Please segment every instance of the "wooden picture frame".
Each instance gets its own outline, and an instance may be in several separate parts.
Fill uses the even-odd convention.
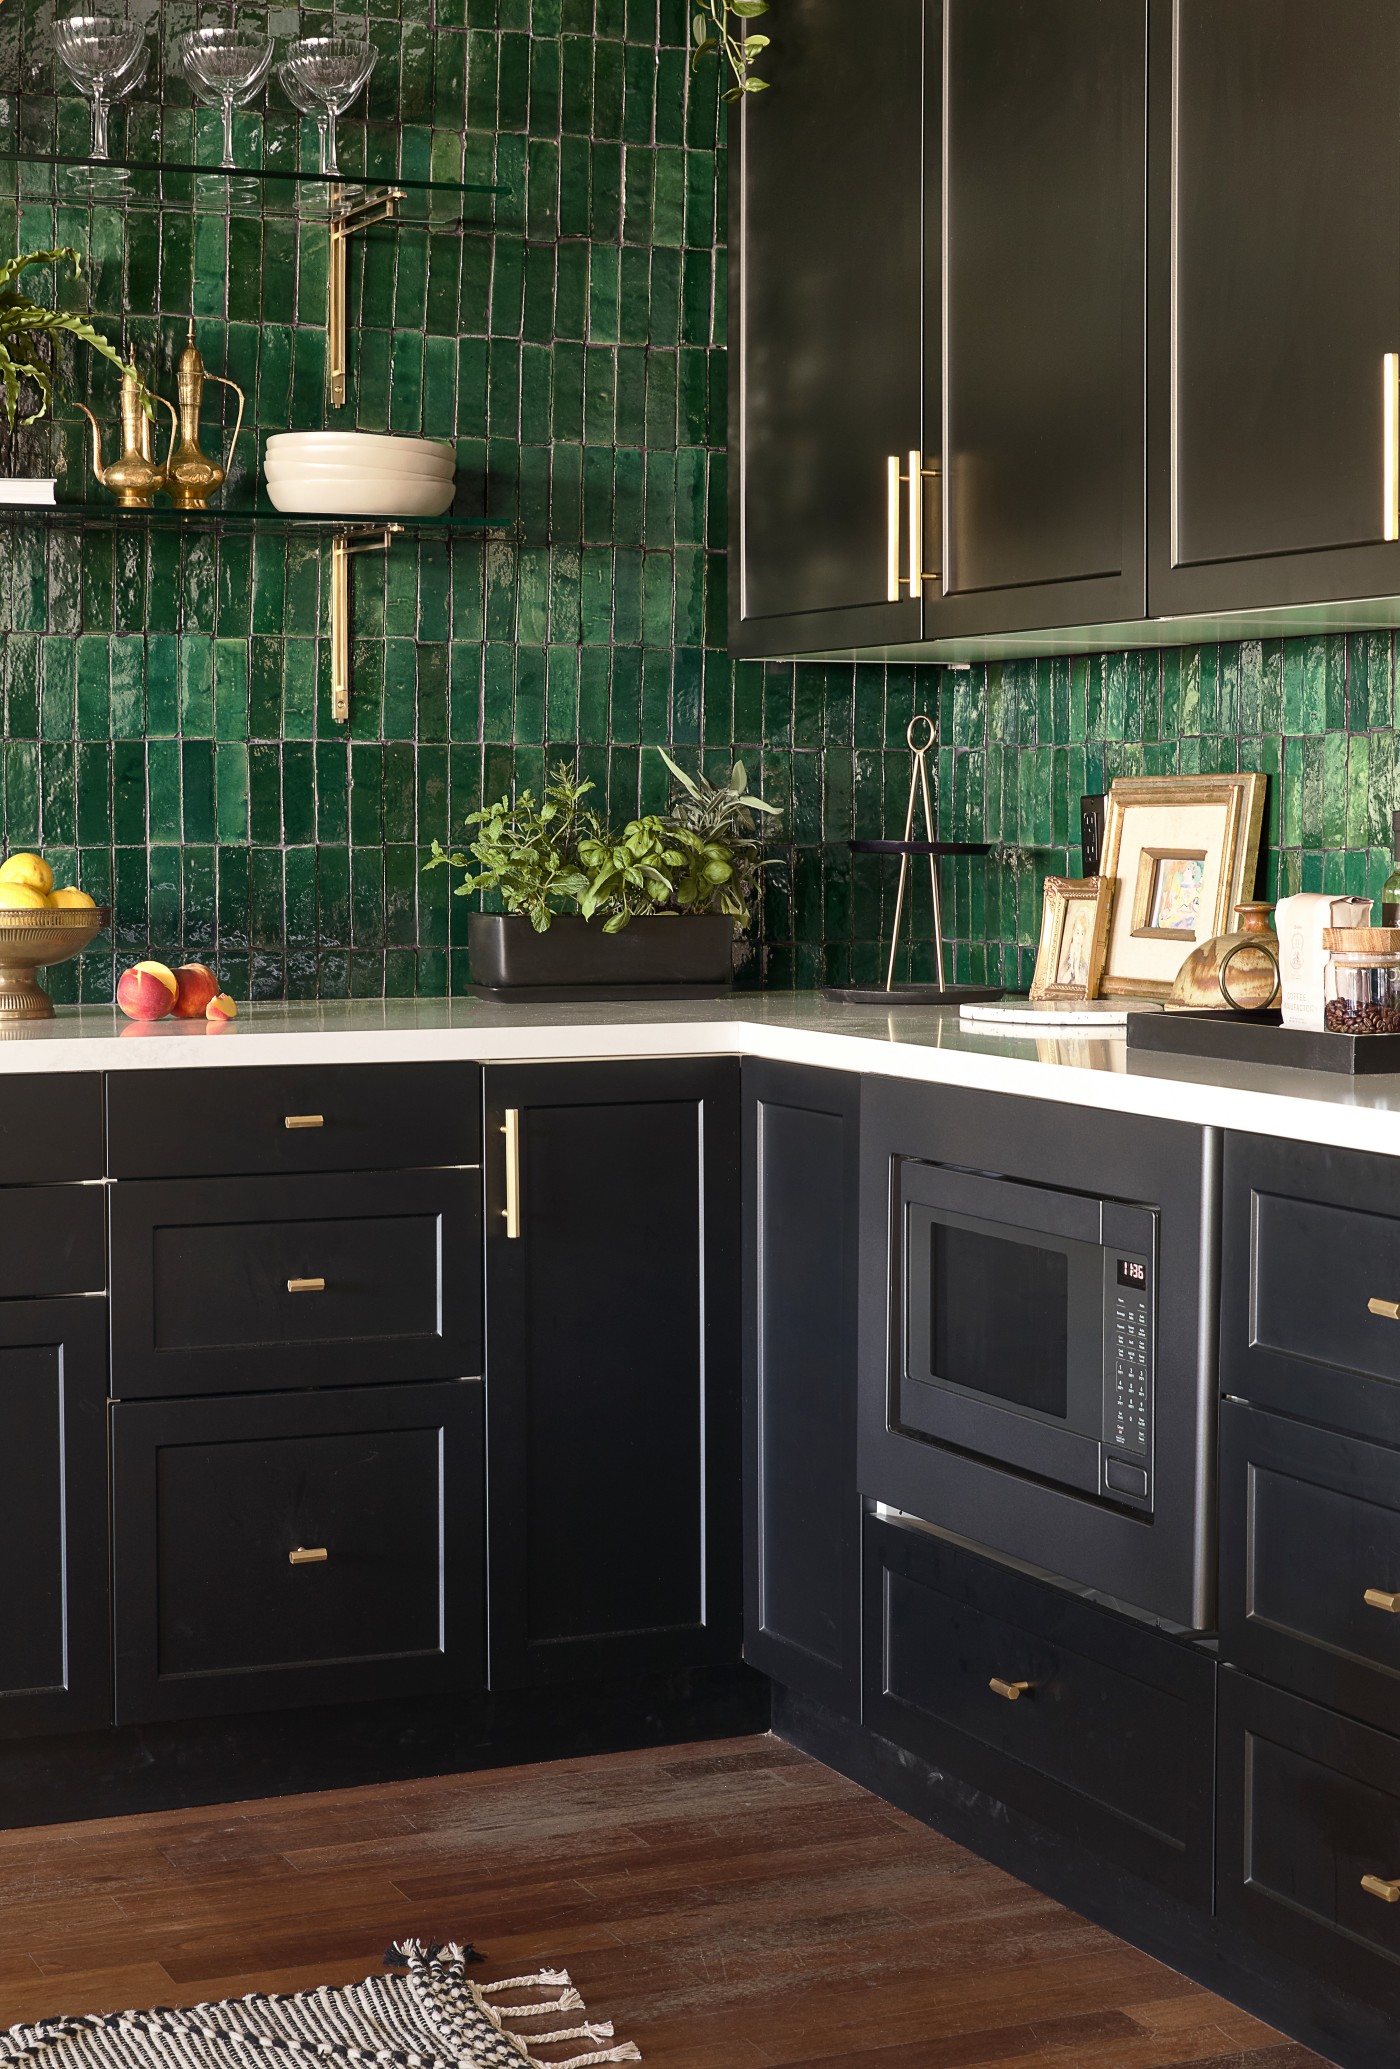
[[[1104,968],[1115,883],[1105,876],[1082,879],[1046,878],[1039,953],[1029,996],[1033,1003],[1084,1003],[1097,998]]]
[[[1252,897],[1258,867],[1267,778],[1261,773],[1118,779],[1109,793],[1101,871],[1117,885],[1101,988],[1103,997],[1166,999],[1185,958],[1201,943],[1231,929],[1235,908]]]

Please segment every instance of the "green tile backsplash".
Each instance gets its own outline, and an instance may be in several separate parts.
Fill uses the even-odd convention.
[[[244,997],[436,994],[466,985],[464,903],[420,859],[482,799],[575,755],[616,813],[658,803],[667,786],[656,743],[691,761],[743,752],[789,815],[790,866],[770,879],[759,971],[775,985],[875,977],[893,886],[886,864],[848,856],[848,837],[896,830],[908,786],[904,731],[915,709],[939,717],[940,830],[997,844],[993,857],[949,870],[948,922],[964,977],[1027,977],[1044,872],[1077,867],[1077,797],[1121,773],[1261,767],[1272,774],[1266,886],[1376,890],[1388,867],[1389,813],[1397,791],[1394,654],[1388,634],[949,670],[732,664],[724,653],[724,197],[716,71],[689,74],[681,0],[376,0],[367,15],[381,58],[367,104],[342,123],[346,164],[372,172],[497,184],[499,195],[463,199],[460,221],[373,231],[351,256],[351,399],[334,414],[324,406],[325,236],[280,193],[227,210],[89,201],[0,159],[0,243],[73,242],[85,252],[92,304],[173,390],[172,363],[191,313],[209,364],[248,389],[252,422],[226,492],[228,508],[249,507],[264,434],[328,422],[457,437],[461,509],[501,520],[499,536],[408,548],[357,564],[353,717],[348,732],[329,720],[324,549],[285,537],[0,530],[0,691],[4,699],[2,831],[116,905],[115,939],[54,977],[59,995],[110,998],[116,968],[139,953],[209,957]],[[86,155],[86,109],[55,89],[45,3],[0,5],[0,133]],[[214,160],[216,120],[154,61],[147,88],[114,122],[114,148],[139,159]],[[311,137],[271,89],[268,108],[238,117],[244,163],[313,164]],[[327,24],[326,12],[273,5],[268,19],[279,38]],[[153,19],[153,58],[195,17],[172,0]],[[110,422],[116,379],[82,365],[83,392]],[[55,441],[72,494],[81,447],[72,425]],[[918,975],[931,959],[925,899],[916,905]],[[46,432],[23,443],[32,472],[51,447]]]

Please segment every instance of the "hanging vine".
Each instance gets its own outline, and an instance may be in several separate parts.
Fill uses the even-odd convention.
[[[712,56],[726,64],[735,81],[721,97],[726,101],[736,101],[746,94],[764,91],[771,82],[752,73],[751,64],[771,43],[767,34],[749,32],[743,24],[768,13],[768,0],[696,0],[697,9],[692,22],[693,42],[692,69],[697,69],[702,59]]]

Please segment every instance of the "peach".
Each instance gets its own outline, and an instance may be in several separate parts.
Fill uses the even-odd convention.
[[[178,966],[174,973],[177,986],[177,994],[172,1010],[174,1017],[183,1019],[203,1017],[209,1002],[219,994],[218,980],[208,967],[198,962]]]
[[[47,895],[53,888],[53,868],[39,856],[29,853],[17,853],[10,856],[0,867],[0,882],[23,885]]]
[[[139,1021],[153,1021],[164,1017],[172,1011],[178,992],[176,977],[167,966],[153,961],[142,961],[124,972],[117,985],[117,1004],[129,1018]]]
[[[238,1007],[232,997],[226,994],[220,994],[210,999],[205,1009],[206,1020],[211,1023],[225,1023],[237,1018]]]

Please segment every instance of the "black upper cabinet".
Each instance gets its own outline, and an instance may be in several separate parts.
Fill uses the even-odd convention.
[[[489,1067],[486,1073],[487,1369],[491,1677],[495,1688],[737,1659],[740,1648],[737,1062],[706,1060]]]
[[[810,652],[1142,616],[1145,606],[1146,0],[898,0],[864,13],[856,36],[842,0],[806,0],[784,18],[782,61],[766,94],[740,104],[732,238],[739,255],[734,321],[731,643],[739,654]]]
[[[931,39],[928,108],[942,111],[942,147],[928,150],[925,465],[945,470],[931,482],[929,534],[924,632],[926,639],[1141,617],[1145,607],[1144,508],[1144,355],[1147,12],[1145,0],[944,0],[940,38]]]
[[[1154,614],[1288,604],[1400,592],[1400,545],[1386,543],[1385,355],[1400,352],[1400,10],[1387,0],[1212,0],[1173,0],[1153,20],[1153,434],[1150,605]]]
[[[731,132],[737,148],[731,179],[731,246],[738,260],[731,298],[731,498],[730,617],[735,652],[769,654],[920,638],[921,609],[904,582],[889,601],[887,455],[906,455],[921,442],[922,0],[884,0],[854,24],[848,0],[792,0],[784,9],[782,66],[773,66],[769,92],[738,104]]]

